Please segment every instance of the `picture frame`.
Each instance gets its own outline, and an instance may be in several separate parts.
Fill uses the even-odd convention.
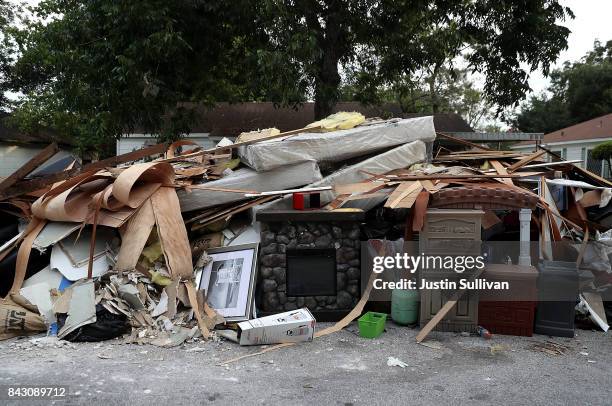
[[[208,304],[229,322],[235,322],[249,320],[253,306],[258,253],[258,243],[245,244],[206,250],[212,259],[196,278],[198,288],[203,290]]]

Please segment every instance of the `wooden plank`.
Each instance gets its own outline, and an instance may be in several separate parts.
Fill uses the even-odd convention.
[[[52,143],[42,150],[14,172],[0,182],[0,191],[3,191],[22,179],[41,165],[58,152],[59,149],[56,143]]]
[[[333,186],[334,192],[341,195],[342,194],[365,193],[370,192],[374,189],[376,189],[380,186],[385,186],[385,182],[376,181],[371,182],[364,182],[345,184],[338,184]]]
[[[418,181],[414,182],[410,182],[401,183],[397,188],[391,195],[387,201],[384,207],[393,208],[397,208],[401,203],[401,208],[409,208],[413,205],[417,198],[419,194],[423,189],[423,185]]]
[[[517,170],[545,154],[547,152],[543,150],[539,150],[525,157],[519,161],[511,165],[507,168],[508,172],[513,172]]]
[[[416,337],[416,342],[419,343],[423,341],[427,336],[446,315],[456,304],[463,295],[467,289],[461,289],[456,291],[449,301],[445,303],[435,316],[424,326]],[[474,280],[483,272],[477,269],[474,275],[469,278],[470,282]]]
[[[405,175],[394,177],[388,176],[389,180],[407,181],[410,180],[430,180],[451,179],[455,180],[464,179],[484,179],[507,178],[519,178],[524,176],[520,174],[513,174],[501,175],[497,174],[485,175],[455,175],[433,174],[430,175]]]
[[[49,186],[57,182],[72,178],[85,173],[94,172],[109,166],[115,166],[122,163],[138,160],[151,155],[164,153],[167,145],[162,143],[146,148],[99,161],[86,165],[81,168],[75,168],[31,180],[18,182],[6,190],[0,192],[0,200],[4,200],[10,198],[39,190]]]
[[[499,161],[495,160],[489,160],[490,163],[499,175],[508,175],[508,173],[506,169]],[[514,184],[512,180],[508,178],[499,178],[498,180],[510,186],[514,186]]]

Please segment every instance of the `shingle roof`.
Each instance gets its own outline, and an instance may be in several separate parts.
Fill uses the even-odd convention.
[[[545,144],[571,141],[590,140],[604,138],[612,138],[612,113],[606,115],[594,118],[544,135],[544,136],[541,142]],[[516,144],[521,146],[528,145],[534,145],[534,142],[530,141],[527,141]]]
[[[233,137],[243,132],[266,128],[275,127],[282,131],[286,131],[301,128],[314,121],[314,103],[310,102],[304,103],[296,109],[285,107],[277,107],[271,102],[231,103],[218,103],[213,109],[200,105],[186,103],[181,106],[196,110],[196,123],[191,130],[192,133],[208,133],[212,136],[224,136]],[[367,117],[380,117],[384,118],[397,117],[409,117],[424,116],[429,114],[408,114],[402,113],[400,106],[394,103],[389,103],[378,106],[368,106],[355,102],[338,102],[334,108],[333,112],[344,111],[359,111]],[[474,130],[458,115],[451,113],[434,115],[434,123],[436,130],[450,132],[470,132]],[[143,133],[142,129],[135,129],[133,133]]]

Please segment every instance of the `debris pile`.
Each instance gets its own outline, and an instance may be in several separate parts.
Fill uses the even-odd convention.
[[[61,172],[27,177],[58,150],[53,144],[0,183],[0,207],[6,219],[0,250],[0,267],[5,271],[0,282],[0,317],[6,320],[0,339],[43,332],[67,341],[98,341],[122,336],[129,343],[176,347],[187,341],[222,336],[244,344],[260,343],[289,345],[340,330],[361,315],[369,299],[374,279],[370,263],[358,261],[358,248],[363,242],[384,257],[388,240],[420,241],[422,247],[435,251],[436,232],[472,241],[479,246],[499,238],[520,242],[540,241],[536,252],[522,246],[519,253],[504,253],[500,276],[514,266],[528,267],[558,261],[557,243],[565,243],[575,252],[575,271],[591,273],[592,279],[580,286],[579,311],[605,331],[608,327],[601,295],[611,283],[612,183],[543,148],[531,154],[496,150],[435,131],[432,117],[383,120],[366,118],[356,113],[341,113],[294,131],[282,132],[272,129],[243,133],[233,142],[224,138],[217,147],[205,150],[190,141],[154,146],[86,165],[71,161]],[[361,294],[354,309],[336,317],[337,325],[314,333],[314,308],[335,309],[336,298],[328,293],[305,298],[287,296],[291,288],[286,273],[287,249],[333,250],[331,256],[344,256],[341,270],[331,276],[334,291],[347,284],[347,271],[352,279],[361,278],[361,292],[343,293],[351,304],[351,294]],[[437,309],[426,307],[427,297],[421,292],[421,331],[416,340],[420,343],[442,320],[448,320],[466,292],[457,290]],[[290,217],[280,235],[261,230],[256,215],[263,212],[315,216],[318,226]],[[365,219],[355,228],[360,234],[347,239],[333,216],[345,216],[361,212]],[[257,319],[259,298],[294,309]],[[480,325],[474,309],[471,331],[512,331],[512,326]],[[511,305],[482,301],[480,306],[496,306],[497,311],[515,312]],[[529,297],[527,311],[534,312],[538,297]],[[405,367],[403,361],[390,357],[388,365]],[[448,221],[464,222],[467,226],[448,226]],[[547,344],[537,349],[561,352]],[[430,223],[437,216],[447,223]],[[260,250],[268,256],[259,261]],[[372,337],[382,334],[384,324]],[[280,329],[291,338],[283,340]]]

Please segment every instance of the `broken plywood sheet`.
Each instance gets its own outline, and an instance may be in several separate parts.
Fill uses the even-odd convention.
[[[265,171],[282,166],[304,161],[331,162],[339,162],[347,159],[364,155],[387,148],[420,140],[427,142],[433,142],[436,136],[432,116],[427,116],[402,120],[326,133],[316,133],[300,134],[285,140],[278,139],[259,143],[239,148],[239,155],[242,161],[257,171]]]
[[[90,242],[92,233],[90,229],[84,229],[80,236],[75,232],[68,237],[54,245],[51,251],[50,263],[51,269],[56,269],[70,281],[75,281],[79,279],[87,277],[89,260]],[[107,244],[114,238],[115,234],[113,229],[105,227],[98,227],[94,250],[93,261],[93,277],[100,276],[108,271],[109,267]]]
[[[77,282],[69,288],[72,292],[68,309],[68,316],[63,326],[58,333],[58,337],[62,338],[73,331],[82,326],[96,322],[95,299],[94,283],[92,279],[82,280]]]
[[[421,182],[417,181],[413,182],[402,182],[395,190],[388,199],[384,207],[395,208],[411,208],[416,200],[419,194],[423,190],[423,186]]]
[[[237,170],[230,175],[216,181],[207,182],[204,187],[242,190],[247,189],[261,192],[265,191],[287,189],[306,185],[321,180],[322,176],[316,162],[309,161],[287,166],[264,172],[259,172],[246,168]],[[182,212],[203,209],[222,204],[237,202],[245,199],[244,194],[192,188],[189,192],[182,190],[178,192]]]

